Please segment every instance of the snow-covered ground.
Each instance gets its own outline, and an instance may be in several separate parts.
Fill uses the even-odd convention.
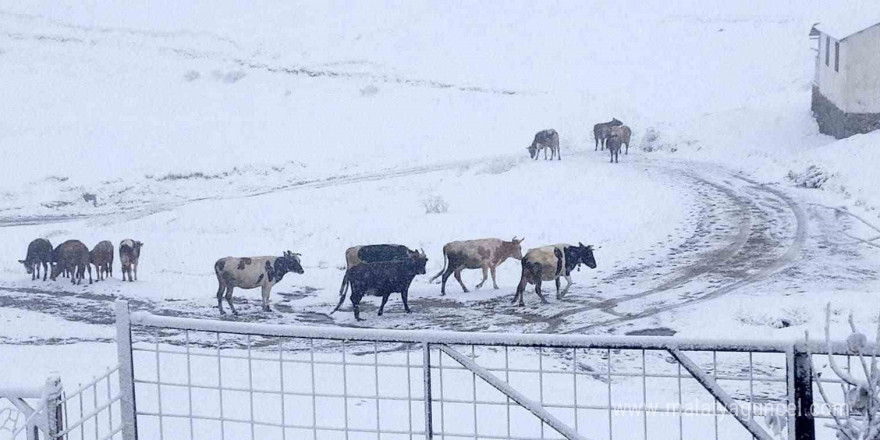
[[[873,328],[880,310],[873,306],[880,251],[853,238],[871,239],[878,233],[840,208],[880,225],[880,151],[876,132],[840,141],[818,134],[809,106],[814,51],[807,32],[824,14],[821,1],[754,3],[652,0],[636,2],[507,2],[503,8],[483,2],[278,2],[252,6],[229,1],[139,5],[9,1],[0,6],[0,144],[5,172],[0,179],[0,354],[40,360],[81,381],[80,355],[100,370],[116,362],[111,347],[112,299],[124,296],[137,307],[179,316],[216,317],[214,262],[219,257],[276,254],[288,249],[302,253],[305,275],[289,275],[272,291],[273,313],[260,313],[258,291],[235,291],[241,320],[293,324],[599,334],[662,331],[687,336],[786,340],[821,331],[824,304],[832,302],[841,336],[849,310],[864,327]],[[510,260],[498,270],[499,291],[488,288],[464,294],[451,279],[446,298],[426,280],[442,268],[442,245],[454,239],[525,236],[524,248],[559,242],[595,244],[598,268],[574,273],[575,284],[566,299],[543,306],[529,293],[525,310],[508,304],[519,277],[519,264]],[[336,303],[346,247],[386,241],[426,250],[429,276],[417,277],[410,295],[414,313],[405,315],[396,296],[382,318],[367,299],[365,323],[355,323],[349,311],[327,315]],[[56,244],[73,237],[90,245],[133,237],[145,243],[138,283],[123,283],[117,278],[93,285],[32,282],[19,265],[29,241],[41,235]],[[615,165],[593,147],[592,124],[616,117],[634,129],[633,148]],[[563,161],[529,161],[525,149],[536,131],[552,127],[561,134]],[[15,378],[35,371],[24,362],[11,366]],[[430,213],[426,206],[439,200],[449,205],[445,213]],[[468,286],[479,281],[479,270],[464,273]]]

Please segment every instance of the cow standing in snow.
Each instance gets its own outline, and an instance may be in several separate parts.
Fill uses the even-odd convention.
[[[95,267],[98,282],[104,280],[108,275],[112,277],[112,268],[114,247],[110,241],[105,240],[98,243],[90,252],[90,261]]]
[[[343,285],[350,282],[351,288],[351,301],[355,318],[360,322],[359,311],[359,304],[364,295],[383,297],[378,313],[379,317],[383,314],[384,308],[391,293],[400,292],[406,313],[411,313],[408,304],[408,290],[413,279],[417,275],[426,273],[427,258],[423,252],[419,251],[415,257],[395,261],[365,262],[352,267],[347,270],[343,280]],[[339,310],[345,299],[345,295],[340,295],[339,302],[331,314]]]
[[[547,160],[547,150],[549,149],[551,153],[550,160],[554,159],[554,156],[558,157],[558,160],[561,160],[561,150],[559,146],[559,135],[553,128],[537,132],[532,143],[527,149],[531,158],[537,160],[540,152],[544,149],[544,159]]]
[[[90,254],[87,246],[78,240],[68,240],[56,247],[52,253],[52,261],[53,263],[50,278],[54,282],[62,272],[69,271],[71,275],[71,282],[78,285],[84,278],[85,271],[88,270],[89,276],[89,284],[93,283],[91,272],[90,259]]]
[[[624,124],[620,126],[614,127],[611,130],[609,138],[615,138],[619,139],[620,144],[626,146],[625,154],[628,155],[628,148],[630,143],[632,132],[630,128]]]
[[[122,273],[122,280],[126,281],[126,273],[128,276],[128,281],[132,282],[137,279],[137,268],[141,249],[143,245],[142,242],[129,239],[125,239],[120,244],[119,250]],[[132,268],[134,276],[132,279]]]
[[[599,150],[600,144],[604,152],[606,139],[610,136],[612,128],[618,126],[623,125],[623,123],[615,118],[612,118],[612,121],[601,123],[595,124],[593,130],[596,146],[595,150]]]
[[[40,267],[42,264],[43,270],[43,281],[45,281],[49,273],[49,266],[52,261],[52,257],[53,249],[51,244],[48,240],[41,238],[37,238],[30,243],[28,247],[25,260],[17,260],[23,264],[28,274],[32,274],[32,281],[40,278]]]
[[[561,299],[567,292],[572,283],[570,276],[571,271],[581,264],[585,264],[592,269],[596,269],[596,262],[594,258],[592,246],[586,246],[581,243],[576,246],[563,243],[529,250],[522,260],[522,272],[521,279],[512,302],[524,307],[523,295],[527,284],[534,284],[536,292],[543,304],[547,302],[541,291],[542,281],[556,280],[557,299]],[[566,288],[560,292],[560,277],[564,277],[567,282]]]
[[[615,136],[610,136],[606,141],[606,145],[609,151],[610,155],[610,163],[619,163],[619,151],[621,147],[621,139]]]
[[[215,263],[214,268],[219,284],[217,292],[218,307],[221,315],[225,315],[222,305],[223,293],[225,293],[226,300],[233,314],[237,314],[232,302],[233,288],[238,287],[244,289],[262,288],[262,305],[264,311],[270,311],[269,302],[269,296],[274,285],[281,281],[285,274],[289,272],[300,274],[304,273],[298,254],[287,250],[281,257],[271,256],[245,257],[238,258],[234,257],[221,258]]]
[[[450,242],[443,246],[444,266],[440,272],[428,281],[432,282],[442,275],[441,288],[441,296],[445,295],[445,287],[449,276],[453,274],[465,293],[469,291],[461,279],[461,269],[482,269],[483,280],[474,287],[480,289],[489,277],[487,272],[491,272],[492,282],[495,289],[499,288],[496,281],[496,268],[508,258],[513,258],[519,260],[523,258],[520,244],[524,240],[514,237],[511,241],[506,242],[500,239],[494,238]]]
[[[363,263],[368,263],[392,261],[400,261],[415,258],[419,256],[419,252],[411,250],[405,246],[394,244],[379,244],[375,245],[359,245],[348,248],[345,253],[346,265],[346,270]],[[340,289],[340,296],[344,296],[348,291],[350,284],[345,277],[343,283]]]

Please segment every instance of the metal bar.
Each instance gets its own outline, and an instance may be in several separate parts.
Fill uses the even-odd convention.
[[[707,374],[689,358],[677,349],[670,349],[669,352],[678,362],[683,367],[707,390],[711,393],[717,402],[722,404],[731,414],[737,420],[755,437],[761,440],[772,440],[772,437],[759,425],[754,420],[751,415],[747,418],[742,416],[740,406]]]
[[[679,419],[679,440],[683,440],[683,415],[681,411],[683,401],[682,400],[682,384],[681,365],[679,362],[677,365],[677,374],[678,378],[677,382],[678,388],[678,403],[679,413],[678,411]]]
[[[156,328],[155,343],[157,349],[156,358],[156,367],[157,389],[158,418],[159,432],[159,439],[164,440],[164,433],[162,403],[162,391],[161,370],[160,357],[158,350],[160,338],[160,329]]]
[[[577,349],[573,347],[572,352],[572,369],[573,373],[572,377],[573,381],[573,395],[574,417],[574,425],[575,431],[579,431],[578,410],[577,380]]]
[[[284,341],[280,339],[278,351],[279,355],[279,368],[280,390],[281,391],[280,400],[281,417],[282,425],[286,424],[285,396],[284,393],[285,389],[284,382],[284,366],[283,361]],[[282,440],[286,440],[286,429],[282,427],[281,434],[282,432]]]
[[[379,389],[379,385],[378,350],[378,342],[374,342],[374,369],[375,391],[375,399],[376,421],[377,430],[381,431],[380,401]]]
[[[223,420],[224,416],[223,393],[222,376],[221,347],[220,332],[216,332],[217,354],[218,376],[218,389],[220,409],[220,417],[221,419],[220,424],[221,436],[221,440],[225,440],[225,424]]]
[[[719,439],[718,420],[717,407],[717,403],[713,401],[713,413],[714,425],[715,439],[717,440]],[[712,371],[713,377],[713,382],[717,384],[717,352],[712,350],[713,362],[713,367]]]
[[[424,400],[425,436],[426,440],[433,440],[433,427],[432,388],[431,361],[430,344],[424,343],[422,344],[423,360],[423,382]]]
[[[409,439],[412,440],[413,436],[412,407],[412,390],[411,367],[411,350],[408,349],[406,352],[407,383],[407,394],[408,402],[407,400],[408,417]]]
[[[472,404],[473,412],[473,436],[474,440],[478,440],[478,412],[476,378],[476,374],[472,372],[472,383],[473,405]],[[476,359],[475,346],[471,345],[471,357],[474,361]],[[543,430],[543,424],[542,426],[542,432]]]
[[[313,436],[313,440],[317,440],[317,410],[316,403],[317,395],[315,375],[314,348],[314,340],[310,340],[310,360],[312,361],[311,366],[311,371],[310,375],[311,379],[312,401],[312,420]]]
[[[344,415],[345,439],[349,440],[349,429],[348,406],[348,395],[347,374],[346,351],[346,341],[342,339],[341,343],[342,353],[342,363],[343,385],[343,391]]]
[[[121,396],[120,405],[123,440],[137,440],[137,416],[134,379],[134,370],[131,339],[131,330],[130,311],[127,301],[117,300],[115,304],[117,353],[119,364],[119,391]]]
[[[783,341],[747,342],[726,340],[692,339],[658,336],[607,336],[581,335],[444,332],[421,330],[398,330],[309,326],[293,326],[208,320],[154,315],[146,312],[133,312],[131,321],[138,325],[186,330],[229,333],[233,334],[271,336],[310,339],[417,343],[475,345],[504,345],[524,347],[567,348],[594,348],[668,350],[672,348],[699,351],[724,351],[785,353],[792,343]],[[845,340],[832,343],[832,351],[847,354],[848,350]],[[826,344],[810,343],[820,352],[827,352]],[[866,350],[871,350],[874,344],[867,344]]]
[[[543,347],[538,347],[538,362],[539,394],[539,403],[541,407],[544,407],[544,397],[543,374]],[[545,428],[544,423],[540,423],[540,437],[542,440],[545,439]]]
[[[250,430],[251,440],[255,440],[254,412],[253,379],[252,361],[251,352],[251,335],[247,335],[247,348],[248,360],[247,364],[248,380],[248,387],[250,418]]]
[[[643,348],[642,352],[642,393],[643,415],[643,439],[646,440],[648,439],[648,426],[647,419],[648,421],[647,404],[647,389],[646,366],[646,353]]]
[[[613,439],[613,425],[612,402],[612,379],[611,374],[612,368],[611,353],[611,349],[609,348],[606,353],[607,357],[607,371],[608,375],[607,382],[607,391],[608,413],[608,427],[609,439]]]
[[[466,367],[486,382],[498,390],[511,398],[516,402],[553,428],[567,439],[586,440],[586,437],[581,435],[565,424],[544,408],[538,403],[530,399],[512,387],[506,382],[501,380],[467,357],[445,345],[440,345],[439,349],[452,358],[457,362]]]
[[[795,411],[789,424],[793,430],[789,438],[796,440],[815,440],[815,423],[812,412],[813,400],[812,364],[809,353],[794,346],[787,357],[787,367],[790,380],[789,385],[789,404],[794,404]]]
[[[56,434],[56,437],[61,437],[71,432],[77,428],[81,428],[80,438],[84,438],[84,430],[85,422],[89,421],[89,419],[96,417],[100,412],[104,410],[115,402],[117,398],[114,398],[114,400],[103,404],[85,414],[81,408],[80,420],[68,426],[62,431]]]
[[[194,425],[192,417],[193,412],[192,407],[192,383],[191,368],[190,345],[190,332],[188,329],[185,334],[186,345],[187,375],[188,406],[188,413],[190,417],[189,426],[190,440],[193,440],[194,436]]]

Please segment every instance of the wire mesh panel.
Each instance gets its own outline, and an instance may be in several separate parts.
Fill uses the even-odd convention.
[[[64,392],[59,403],[62,416],[59,431],[53,438],[69,440],[97,440],[122,439],[121,431],[122,427],[121,414],[119,407],[120,398],[118,368],[114,368],[95,378],[90,383],[78,385],[74,390]]]
[[[375,341],[357,341],[269,337],[186,330],[180,343],[164,344],[157,333],[151,340],[134,343],[133,350],[139,434],[144,438],[177,439],[281,439],[380,438],[424,439],[424,400],[421,347],[417,344],[383,343]]]

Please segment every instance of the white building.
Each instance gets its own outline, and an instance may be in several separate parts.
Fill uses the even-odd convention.
[[[864,133],[880,128],[880,13],[873,15],[860,11],[861,15],[838,20],[831,19],[816,24],[810,34],[819,38],[813,89],[812,108],[821,132],[842,138],[858,133]]]

